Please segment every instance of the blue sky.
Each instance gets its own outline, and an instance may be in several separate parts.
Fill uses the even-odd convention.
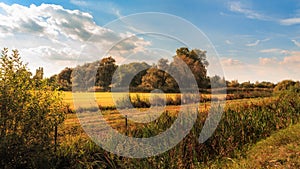
[[[210,42],[215,48],[224,72],[225,78],[229,80],[250,81],[254,82],[263,80],[276,82],[286,79],[300,80],[299,68],[300,64],[300,1],[295,0],[275,1],[271,0],[261,1],[253,1],[193,0],[186,1],[168,0],[159,0],[145,1],[141,0],[121,1],[94,0],[90,1],[77,0],[61,1],[8,1],[0,2],[0,47],[16,48],[20,50],[21,55],[33,72],[38,66],[43,66],[47,77],[57,73],[65,67],[70,67],[93,60],[92,54],[104,55],[104,50],[110,48],[115,41],[129,37],[134,33],[137,27],[152,30],[155,28],[156,32],[178,31],[184,34],[194,42],[203,40],[203,46],[191,46],[205,50]],[[175,53],[176,48],[183,44],[176,41],[172,41],[152,35],[144,35],[127,39],[114,49],[118,62],[124,62],[122,55],[126,54],[126,50],[130,47],[137,55],[132,57],[133,61],[144,54],[143,61],[151,54],[156,55],[160,51],[165,50],[161,56],[171,58],[167,56]],[[145,12],[158,12],[170,14],[185,19],[189,28],[193,24],[205,34],[208,39],[199,40],[186,30],[185,25],[179,25],[172,28],[162,24],[151,24],[147,18],[141,18],[133,23],[126,21],[114,20],[125,16]],[[161,47],[161,49],[156,51],[141,54],[145,49]],[[97,42],[91,44],[89,36],[96,34]],[[158,17],[159,22],[169,24],[170,20]],[[207,56],[210,57],[216,54],[208,51]],[[122,29],[120,24],[127,25],[126,29]],[[87,45],[97,45],[97,50],[92,47]],[[137,26],[129,28],[128,23]]]

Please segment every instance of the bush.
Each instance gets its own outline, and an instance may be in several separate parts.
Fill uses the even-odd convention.
[[[42,82],[40,80],[36,86],[36,81],[30,78],[31,74],[21,60],[17,50],[13,50],[12,56],[8,56],[8,49],[5,48],[0,59],[0,84],[1,88],[0,97],[0,146],[1,151],[0,168],[44,168],[50,165],[48,161],[50,160],[51,149],[53,146],[52,142],[54,127],[63,122],[64,118],[64,107],[60,93],[53,91]]]

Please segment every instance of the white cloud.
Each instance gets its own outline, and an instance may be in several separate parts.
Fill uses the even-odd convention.
[[[256,40],[255,42],[246,44],[246,46],[251,47],[256,46],[262,41],[260,40]]]
[[[230,58],[225,58],[221,60],[222,66],[227,80],[232,80],[237,79],[241,82],[246,81],[250,81],[254,82],[258,80],[259,81],[267,81],[278,82],[282,80],[287,79],[300,80],[299,68],[300,66],[300,51],[289,51],[287,56],[280,59],[278,58],[267,58],[259,57],[257,63],[246,63],[239,60],[234,59]]]
[[[281,54],[285,55],[290,54],[290,51],[282,49],[276,48],[272,48],[268,49],[264,49],[259,51],[261,53],[268,53],[277,54]]]
[[[233,44],[230,40],[226,40],[225,43],[229,45]]]
[[[47,4],[41,4],[40,6],[30,5],[29,7],[16,4],[8,5],[4,3],[0,3],[0,48],[6,47],[19,49],[22,56],[29,64],[30,69],[33,70],[38,66],[43,66],[47,76],[57,73],[66,66],[71,66],[61,64],[80,64],[102,58],[106,52],[116,43],[125,38],[123,34],[100,26],[95,23],[93,16],[88,13],[77,10],[72,10],[66,9],[59,5]],[[120,53],[124,52],[129,47],[131,48],[126,52],[140,51],[151,44],[142,38],[138,37],[132,37],[123,42],[119,52]],[[85,1],[73,0],[73,3],[84,5]],[[135,35],[127,33],[127,37]],[[120,12],[116,10],[115,13],[120,15]],[[48,64],[52,62],[52,66]]]
[[[299,65],[298,69],[300,66],[300,51],[291,51],[289,56],[284,57],[284,58],[280,63],[280,64],[291,65]]]
[[[276,62],[278,62],[276,58],[261,58],[260,56],[259,60],[259,64],[262,65],[268,65],[273,64],[271,65],[276,64],[278,63]]]
[[[78,6],[88,6],[88,3],[86,1],[82,0],[70,0],[70,4],[71,3]]]
[[[117,5],[111,1],[93,1],[75,0],[70,0],[70,4],[71,3],[79,7],[84,7],[90,9],[92,9],[96,11],[102,12],[113,15],[119,18],[120,17],[122,17],[120,10],[118,6],[119,5]]]
[[[296,46],[300,47],[300,42],[299,42],[295,40],[291,40]]]
[[[240,61],[235,59],[229,58],[225,58],[221,59],[221,64],[225,66],[240,66],[244,64]]]
[[[22,50],[25,51],[37,54],[43,58],[43,59],[47,59],[51,61],[56,60],[56,61],[65,60],[76,61],[78,56],[80,55],[80,50],[73,49],[69,47],[55,48],[54,48],[50,46],[38,46],[40,47],[25,49]]]
[[[244,15],[248,18],[252,19],[265,20],[270,20],[270,18],[253,10],[248,8],[243,4],[240,2],[230,2],[229,5],[229,9],[230,11],[240,13]]]
[[[113,8],[112,9],[112,10],[115,16],[120,17],[118,18],[122,17],[122,16],[119,9]]]
[[[87,41],[90,36],[95,35],[100,37],[107,38],[112,36],[111,31],[105,28],[99,26],[95,24],[92,16],[88,13],[82,12],[78,10],[68,10],[58,5],[43,4],[39,6],[31,5],[29,7],[23,6],[16,4],[10,6],[0,2],[0,8],[3,12],[0,16],[0,33],[8,33],[10,32],[26,34],[33,34],[50,38],[58,38],[58,36],[62,36],[66,38],[71,38],[74,40]]]
[[[282,50],[281,49],[275,48],[271,48],[269,49],[264,49],[259,51],[259,52],[264,53],[278,53]]]
[[[288,19],[283,19],[279,20],[279,23],[282,25],[290,26],[291,25],[300,24],[300,18],[286,18]]]

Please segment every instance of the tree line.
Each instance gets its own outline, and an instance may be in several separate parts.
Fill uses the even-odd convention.
[[[49,83],[57,84],[60,90],[68,91],[72,90],[72,86],[79,87],[83,84],[82,88],[94,91],[109,91],[113,87],[117,87],[120,89],[128,87],[134,91],[150,91],[154,89],[160,89],[166,92],[179,92],[179,87],[176,80],[172,76],[171,74],[181,75],[178,80],[185,80],[182,78],[186,77],[186,73],[184,69],[179,69],[181,66],[179,60],[181,60],[186,64],[193,74],[194,77],[199,88],[209,88],[210,79],[207,75],[207,70],[208,62],[206,59],[206,51],[195,49],[189,50],[187,47],[183,47],[176,50],[176,54],[171,62],[166,59],[161,59],[155,64],[150,65],[144,62],[134,62],[126,64],[117,65],[115,59],[111,56],[102,59],[98,61],[71,68],[67,67],[58,74],[51,76],[48,80]],[[79,78],[82,84],[77,83]]]
[[[252,83],[251,81],[241,82],[234,80],[229,81],[224,78],[217,75],[211,76],[207,76],[207,67],[209,64],[206,58],[206,51],[195,49],[190,50],[185,47],[183,47],[176,50],[176,54],[171,61],[162,58],[157,61],[157,63],[150,65],[144,62],[135,62],[119,65],[116,64],[116,60],[111,56],[104,58],[99,61],[97,61],[78,66],[74,68],[67,67],[57,74],[45,79],[49,85],[54,86],[60,90],[67,91],[72,91],[72,85],[86,91],[110,91],[112,87],[118,88],[120,90],[125,89],[129,87],[131,91],[140,92],[147,92],[156,89],[160,89],[166,92],[179,92],[179,87],[177,81],[172,77],[171,73],[179,74],[184,78],[186,72],[178,70],[180,66],[176,60],[180,59],[180,60],[184,61],[191,71],[197,83],[199,89],[210,89],[212,84],[216,87],[222,88],[225,87],[230,90],[249,89],[257,89],[255,88],[270,90],[274,89],[277,86],[289,86],[295,83],[300,83],[290,80],[285,80],[277,84],[265,81]],[[39,68],[36,72],[34,79],[43,79],[43,69]],[[277,87],[276,90],[280,90],[285,87]],[[81,77],[81,84],[77,83]],[[74,82],[79,84],[71,84]]]

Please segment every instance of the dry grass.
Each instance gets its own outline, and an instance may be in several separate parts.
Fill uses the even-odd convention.
[[[74,109],[74,98],[77,98],[76,103],[80,102],[80,106],[83,107],[89,107],[91,103],[92,102],[97,101],[94,103],[96,103],[101,106],[113,106],[115,105],[114,101],[116,101],[125,97],[127,93],[121,93],[101,92],[94,92],[96,93],[90,92],[85,92],[79,93],[81,92],[76,93],[68,92],[63,92],[64,97],[64,101],[69,104],[71,109]],[[151,93],[129,93],[132,98],[140,97],[141,100],[147,100],[151,97]],[[173,94],[166,94],[165,97],[167,98],[171,98],[173,99],[181,95],[179,94],[175,94],[171,93]],[[201,97],[209,97],[212,95],[206,94],[201,94]],[[217,95],[214,97],[224,97],[224,95]],[[159,94],[163,97],[165,95],[163,94]]]

